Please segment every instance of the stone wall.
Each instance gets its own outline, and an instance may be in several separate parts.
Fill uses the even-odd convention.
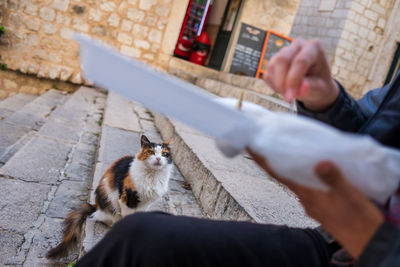
[[[332,69],[333,74],[354,96],[359,97],[366,90],[367,81],[375,59],[377,57],[379,45],[383,41],[383,37],[388,19],[391,13],[394,2],[393,0],[373,1],[357,0],[353,0],[346,22],[344,26],[341,38],[338,43],[334,59],[334,63]]]
[[[302,0],[295,20],[291,35],[296,37],[311,38],[319,38],[322,42],[332,63],[332,73],[350,92],[354,97],[360,97],[363,93],[372,87],[378,87],[382,86],[392,59],[396,42],[400,41],[400,35],[398,13],[398,0],[389,0],[354,0],[350,1],[338,0],[323,0],[319,1],[307,0]]]
[[[1,57],[0,62],[6,63],[9,69],[35,75],[40,78],[46,78],[80,84],[84,82],[80,71],[78,57],[78,46],[68,38],[70,33],[74,31],[89,34],[116,48],[128,56],[140,59],[151,64],[156,63],[173,2],[172,0],[25,0],[0,0],[0,21],[8,31],[1,39],[0,51]]]
[[[321,40],[326,51],[327,56],[332,59],[341,36],[344,25],[346,21],[349,9],[352,1],[344,0],[323,1],[307,0],[302,0],[299,6],[291,31],[290,36],[296,38],[300,37],[308,39],[313,38],[317,38]]]
[[[55,89],[64,91],[69,92],[73,92],[78,89],[79,85],[75,85],[71,83],[66,83],[58,80],[54,80],[43,78],[38,78],[34,75],[22,75],[18,72],[9,70],[0,71],[0,99],[3,99],[18,93],[21,92],[32,94],[41,94],[45,93],[48,89]]]

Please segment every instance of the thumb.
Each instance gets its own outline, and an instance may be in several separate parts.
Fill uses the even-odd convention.
[[[315,169],[315,171],[318,177],[331,188],[341,188],[346,187],[347,183],[340,170],[332,163],[328,161],[323,161],[319,163],[318,163]]]

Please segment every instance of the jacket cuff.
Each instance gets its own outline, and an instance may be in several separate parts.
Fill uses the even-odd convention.
[[[390,223],[385,222],[377,231],[372,238],[365,248],[358,260],[356,266],[368,267],[372,267],[395,266],[393,265],[396,259],[400,244],[400,230]]]
[[[338,82],[336,82],[338,85],[340,90],[339,95],[335,101],[329,108],[325,110],[320,112],[316,112],[309,110],[305,107],[304,103],[300,101],[296,100],[297,106],[298,114],[313,118],[322,121],[328,122],[330,118],[336,114],[342,109],[345,102],[346,102],[346,98],[349,98],[342,85]]]

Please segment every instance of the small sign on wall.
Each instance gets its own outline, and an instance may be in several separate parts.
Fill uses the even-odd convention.
[[[257,78],[262,78],[266,66],[273,55],[274,55],[286,46],[290,45],[293,39],[288,37],[272,31],[268,31],[267,34],[259,63],[256,75]]]
[[[255,77],[257,70],[264,42],[265,41],[266,31],[260,29],[244,23],[242,23],[240,32],[238,40],[236,45],[234,54],[230,69],[230,73],[246,76]]]

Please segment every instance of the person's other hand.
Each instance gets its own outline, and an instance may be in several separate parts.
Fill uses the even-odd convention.
[[[339,87],[332,77],[328,61],[323,50],[321,43],[317,40],[310,40],[306,41],[301,39],[297,39],[290,45],[284,48],[271,58],[264,73],[264,81],[276,92],[284,96],[284,99],[289,102],[296,98],[304,103],[305,107],[310,110],[317,111],[323,111],[333,104],[339,94]]]
[[[297,195],[307,214],[311,217],[320,222],[323,227],[342,244],[353,257],[358,258],[365,247],[376,231],[383,222],[383,216],[377,207],[358,190],[345,179],[338,168],[329,162],[321,162],[316,166],[315,171],[318,176],[323,182],[329,186],[329,191],[324,191],[318,190],[299,185],[289,180],[275,174],[269,166],[264,158],[248,150],[258,165],[291,190]]]

